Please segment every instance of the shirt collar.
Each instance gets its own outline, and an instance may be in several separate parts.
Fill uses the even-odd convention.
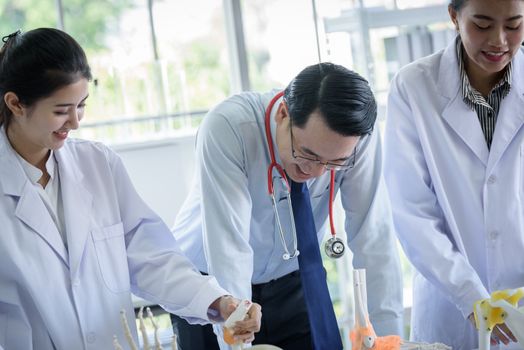
[[[462,86],[462,95],[465,101],[473,108],[473,104],[488,104],[483,97],[476,89],[471,86],[470,81],[465,69],[464,57],[462,47],[462,42],[460,36],[457,36],[456,45],[456,49]],[[511,87],[512,67],[512,62],[510,61],[506,68],[503,78],[497,83],[490,93],[500,88],[503,89],[503,93],[502,97],[507,96]]]
[[[13,149],[13,150],[21,165],[25,173],[33,184],[37,184],[43,174],[41,170],[36,167],[28,162]],[[51,150],[48,158],[45,165],[47,171],[52,181],[54,178],[56,166],[54,155],[54,152]]]

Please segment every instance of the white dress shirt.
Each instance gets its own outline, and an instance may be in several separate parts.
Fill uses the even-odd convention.
[[[63,215],[63,209],[60,191],[60,182],[56,160],[54,157],[54,152],[51,150],[45,165],[47,171],[50,177],[49,181],[44,189],[38,182],[43,175],[42,171],[28,162],[16,152],[15,153],[29,181],[34,185],[46,207],[57,228],[66,247],[67,247],[67,237],[64,231],[65,227]]]
[[[277,91],[264,94],[246,92],[231,97],[210,111],[203,121],[198,132],[196,146],[196,175],[189,195],[177,217],[173,231],[183,250],[201,271],[214,275],[222,286],[236,295],[249,299],[251,295],[251,284],[263,283],[283,276],[298,269],[298,259],[283,260],[284,251],[278,232],[267,186],[267,172],[270,160],[264,125],[265,110]],[[379,133],[377,128],[359,148],[355,168],[348,170],[337,171],[335,182],[335,192],[340,191],[346,216],[345,227],[350,248],[354,254],[353,266],[367,269],[370,316],[378,334],[400,333],[402,320],[402,282],[388,196],[382,176],[382,157]],[[328,172],[308,182],[319,244],[325,237],[328,214],[330,176]],[[293,242],[290,226],[290,215],[285,197],[277,185],[275,191],[280,215],[288,247],[292,248]],[[278,105],[278,101],[271,112],[271,131],[275,142],[275,128],[274,115]],[[277,150],[276,159],[280,161]]]

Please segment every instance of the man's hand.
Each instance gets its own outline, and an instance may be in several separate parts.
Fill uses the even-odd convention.
[[[254,333],[260,331],[262,313],[260,304],[253,303],[247,314],[246,318],[242,321],[237,321],[232,329],[235,342],[241,342],[248,343],[254,341]],[[236,308],[241,301],[231,296],[223,296],[211,303],[211,307],[219,312],[222,319],[226,320]]]
[[[516,338],[508,327],[507,327],[505,323],[499,325],[495,325],[493,330],[492,330],[490,342],[491,342],[491,345],[497,345],[501,342],[507,345],[511,342],[517,342]],[[477,329],[475,318],[473,313],[471,313],[468,318]]]

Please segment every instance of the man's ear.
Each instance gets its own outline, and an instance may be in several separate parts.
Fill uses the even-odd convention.
[[[26,108],[20,101],[17,95],[13,92],[7,92],[4,96],[4,101],[7,106],[12,113],[14,117],[19,117],[25,114],[26,110]]]
[[[275,122],[279,125],[288,118],[289,118],[289,114],[287,106],[285,103],[286,102],[281,102],[279,106],[275,115]]]

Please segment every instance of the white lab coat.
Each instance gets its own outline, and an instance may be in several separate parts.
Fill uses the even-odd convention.
[[[111,349],[113,334],[117,335],[122,345],[127,348],[120,319],[120,310],[125,309],[133,335],[137,338],[130,291],[142,297],[161,304],[170,311],[190,318],[190,321],[206,322],[208,307],[212,301],[228,292],[220,288],[213,278],[201,276],[181,253],[168,227],[148,208],[135,191],[119,157],[113,152],[101,144],[78,140],[68,140],[62,148],[55,152],[60,179],[68,246],[67,251],[55,225],[39,195],[26,176],[1,127],[0,141],[0,348],[22,350]]]
[[[298,259],[282,260],[284,251],[279,237],[274,214],[267,188],[267,172],[270,160],[264,125],[265,110],[277,91],[264,94],[249,92],[238,94],[221,103],[206,116],[198,132],[196,150],[196,173],[194,185],[178,216],[173,230],[183,250],[201,271],[213,274],[224,288],[243,298],[251,298],[251,284],[264,283],[280,277],[298,269]],[[401,332],[402,318],[402,284],[389,201],[382,175],[382,156],[379,132],[376,128],[372,136],[359,146],[355,169],[336,172],[335,192],[340,190],[346,215],[345,226],[350,248],[354,254],[353,263],[355,267],[367,269],[370,316],[379,334],[396,334]],[[320,244],[326,233],[325,224],[328,217],[329,189],[330,176],[328,172],[318,178],[308,181],[312,207]],[[288,247],[292,250],[292,239],[288,206],[277,179],[275,183],[279,211]],[[275,144],[275,127],[274,116],[280,100],[273,107],[271,115],[271,128]],[[279,163],[278,151],[276,157]]]
[[[520,50],[514,59],[511,90],[501,104],[492,145],[489,151],[476,113],[463,102],[455,42],[444,50],[409,65],[401,70],[392,81],[388,103],[385,142],[386,161],[385,176],[391,198],[397,233],[408,256],[419,272],[415,275],[413,289],[412,336],[414,340],[434,342],[439,341],[452,346],[454,350],[470,350],[477,347],[477,333],[466,318],[473,310],[473,302],[489,297],[489,293],[496,290],[524,286],[524,183],[524,130],[522,126],[524,122],[524,56]]]

